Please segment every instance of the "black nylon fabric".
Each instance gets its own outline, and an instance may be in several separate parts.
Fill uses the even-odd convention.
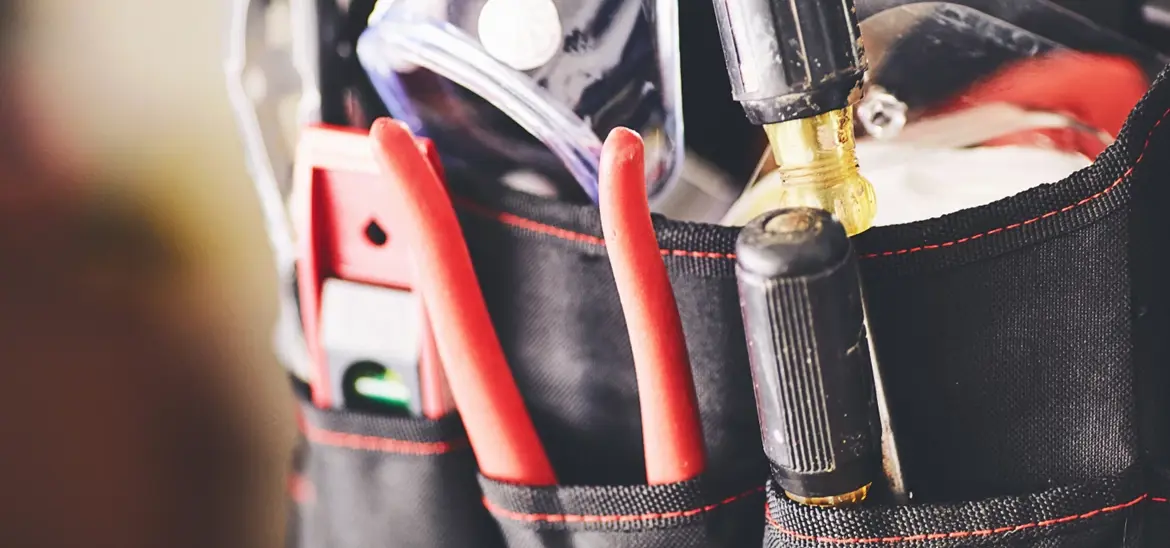
[[[1157,472],[1151,475],[1159,480],[1151,489],[1163,495],[1170,493],[1170,383],[1170,288],[1166,257],[1170,244],[1170,219],[1165,206],[1170,200],[1170,175],[1163,164],[1158,171],[1149,171],[1147,184],[1135,185],[1131,226],[1130,256],[1133,267],[1133,319],[1135,368],[1139,400],[1139,436],[1146,460]],[[1162,82],[1151,95],[1150,105],[1144,105],[1139,115],[1148,117],[1165,116],[1167,84]],[[1151,157],[1158,157],[1164,164],[1169,146],[1164,137],[1151,143]]]
[[[1170,86],[1162,75],[1116,142],[1087,170],[996,203],[913,224],[875,228],[857,238],[874,337],[914,503],[911,507],[830,512],[800,507],[774,496],[767,515],[761,495],[747,493],[766,479],[734,278],[735,229],[654,220],[683,320],[709,455],[709,471],[696,483],[646,488],[637,392],[626,331],[595,208],[546,201],[487,185],[453,181],[465,233],[496,328],[522,394],[563,487],[534,489],[476,480],[474,462],[455,421],[406,421],[303,408],[311,442],[305,471],[317,495],[301,512],[303,546],[663,547],[668,546],[993,546],[1039,548],[1156,548],[1170,545],[1170,336],[1170,297],[1163,257],[1170,232],[1169,202]],[[406,448],[445,448],[432,454],[397,454],[370,446]]]
[[[1135,543],[1134,546],[1165,546],[1170,538],[1170,500],[1165,495],[1152,499],[1156,501],[1146,507],[1146,518],[1143,522],[1144,526],[1137,534],[1137,538],[1141,539],[1141,543]]]
[[[1164,268],[1150,259],[1166,246],[1166,216],[1150,210],[1155,196],[1165,196],[1167,88],[1162,77],[1148,98],[1138,107],[1118,142],[1091,167],[1058,184],[1039,188],[989,206],[941,219],[865,235],[860,239],[863,253],[880,255],[864,264],[876,341],[890,376],[892,406],[903,411],[898,424],[904,439],[915,440],[904,451],[910,481],[925,501],[967,500],[1023,492],[1120,472],[1145,455],[1163,451],[1168,416],[1165,402],[1167,359],[1166,292],[1154,279],[1166,277]]]
[[[1161,121],[1170,107],[1170,90],[1162,77],[1134,114],[1120,138],[1093,166],[1068,178],[983,207],[909,225],[874,228],[857,239],[878,353],[887,375],[893,413],[915,506],[1017,498],[1026,502],[1062,486],[1083,486],[1083,500],[1039,507],[1053,511],[1110,499],[1110,489],[1092,490],[1096,483],[1166,462],[1170,354],[1166,346],[1170,306],[1158,257],[1170,228],[1152,199],[1165,196],[1167,133]],[[637,398],[629,347],[595,209],[554,203],[505,191],[456,183],[465,229],[490,308],[515,375],[562,484],[631,486],[644,482]],[[709,452],[711,486],[729,483],[721,474],[765,475],[735,290],[733,249],[736,229],[654,220],[679,305],[696,378]],[[1134,488],[1149,500],[1098,528],[1063,527],[1061,536],[1006,539],[1002,546],[1165,546],[1170,540],[1153,519],[1159,506],[1153,493]],[[536,525],[500,519],[512,546],[651,545],[671,533],[619,542],[621,526],[567,532],[561,523],[550,538]],[[565,512],[534,509],[541,501],[510,508],[519,515]]]
[[[627,333],[610,267],[598,238],[577,232],[565,239],[511,231],[495,220],[499,213],[463,201],[468,242],[493,320],[517,383],[562,485],[635,485],[645,483],[644,466],[636,384]],[[712,265],[724,271],[726,264],[710,265],[711,260],[683,257],[675,260],[693,265],[695,271],[672,277],[696,382],[713,482],[737,484],[737,478],[749,475],[753,485],[761,485],[768,472],[760,442],[734,278],[703,276]],[[571,221],[596,223],[596,210],[544,202],[535,207]],[[713,240],[706,229],[688,225],[677,228],[666,226],[663,230],[681,233],[696,241]],[[505,196],[509,212],[534,206],[529,196]],[[540,230],[557,230],[549,225]]]
[[[873,274],[867,283],[873,330],[883,364],[889,364],[886,382],[892,407],[903,412],[898,419],[898,435],[915,441],[901,451],[908,481],[921,501],[967,500],[1033,491],[1051,485],[1116,474],[1134,465],[1138,457],[1132,371],[1126,212],[1117,211],[1076,232],[959,268],[910,277],[891,278]]]
[[[1135,538],[1133,529],[1140,526],[1142,513],[1154,502],[1141,490],[1140,473],[1130,473],[1123,476],[1053,489],[1026,495],[950,504],[918,504],[896,508],[868,508],[840,509],[803,506],[790,501],[769,484],[766,544],[767,548],[796,548],[840,544],[866,545],[877,544],[898,548],[1004,547],[1020,546],[1037,547],[1122,547],[1127,538]]]
[[[703,479],[673,485],[657,486],[568,487],[534,488],[504,484],[481,477],[480,482],[489,508],[499,523],[511,548],[573,547],[688,548],[760,546],[759,511],[765,499],[762,486],[729,495],[710,490]]]
[[[308,403],[302,403],[303,435],[308,442],[302,473],[309,499],[301,502],[296,516],[300,526],[296,545],[306,548],[364,548],[493,547],[502,546],[501,534],[482,504],[475,478],[476,466],[457,415],[438,421],[391,418],[316,409]]]

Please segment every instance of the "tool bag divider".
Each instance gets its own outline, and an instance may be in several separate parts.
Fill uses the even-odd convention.
[[[451,181],[464,230],[500,340],[561,487],[541,488],[506,485],[479,477],[453,418],[433,423],[303,409],[308,445],[304,475],[317,497],[300,505],[300,544],[309,548],[457,546],[562,547],[794,547],[871,545],[897,547],[1159,548],[1170,544],[1170,286],[1164,257],[1170,232],[1170,85],[1164,73],[1135,110],[1120,137],[1092,166],[1067,178],[985,206],[913,224],[874,228],[856,238],[876,348],[882,367],[913,504],[906,507],[808,508],[786,501],[767,481],[734,278],[735,229],[655,219],[660,246],[674,286],[692,363],[709,456],[706,474],[681,485],[645,486],[637,390],[629,343],[595,208],[554,202],[471,181]],[[383,448],[446,447],[430,455]]]

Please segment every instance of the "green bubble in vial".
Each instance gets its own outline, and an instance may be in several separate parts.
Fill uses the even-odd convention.
[[[397,374],[391,371],[387,371],[379,375],[368,375],[357,378],[354,383],[354,390],[363,397],[376,402],[394,407],[409,408],[411,399],[410,390]]]

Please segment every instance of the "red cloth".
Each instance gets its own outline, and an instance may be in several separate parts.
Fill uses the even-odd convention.
[[[1032,58],[1010,65],[990,78],[974,85],[942,110],[949,111],[995,102],[1008,103],[1028,109],[1064,114],[1080,122],[1114,136],[1118,135],[1129,113],[1145,93],[1150,82],[1142,69],[1127,57],[1067,51],[1061,51],[1045,56]],[[993,146],[1019,145],[1044,146],[1082,153],[1093,159],[1106,148],[1098,137],[1075,128],[1023,132],[999,138],[985,144]]]

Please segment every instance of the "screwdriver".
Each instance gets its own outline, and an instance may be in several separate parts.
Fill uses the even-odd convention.
[[[877,202],[872,185],[859,174],[855,150],[853,107],[861,98],[863,78],[867,67],[853,0],[713,0],[734,99],[740,103],[751,123],[765,127],[783,184],[754,198],[752,206],[744,209],[742,218],[730,220],[735,224],[742,224],[762,213],[778,207],[807,206],[827,210],[840,220],[849,235],[859,234],[872,226]]]
[[[881,427],[856,256],[843,225],[825,210],[801,207],[770,211],[747,224],[738,236],[736,273],[764,450],[772,467],[773,479],[789,498],[807,505],[834,506],[858,503],[866,499],[873,484],[882,475]]]

